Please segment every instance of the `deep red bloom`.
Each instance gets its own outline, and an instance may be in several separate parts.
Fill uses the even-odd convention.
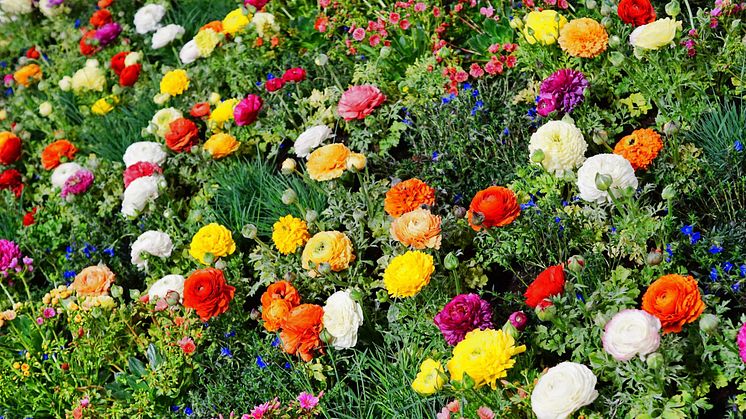
[[[24,215],[23,220],[23,226],[27,227],[34,224],[35,222],[35,215],[37,211],[37,207],[35,207],[30,211],[29,211]]]
[[[124,87],[128,87],[133,85],[138,81],[141,70],[141,64],[137,63],[126,67],[121,71],[120,75],[119,80],[120,85]]]
[[[621,0],[618,5],[618,14],[621,20],[626,23],[635,26],[641,26],[653,22],[656,18],[656,14],[650,0]]]
[[[20,172],[15,169],[8,169],[0,173],[0,190],[9,190],[14,193],[16,197],[20,197],[24,186],[22,182],[22,176]]]
[[[125,62],[126,56],[131,52],[125,51],[116,54],[112,57],[110,61],[110,65],[113,71],[118,75],[120,75],[122,71],[125,67]]]
[[[101,9],[94,12],[89,21],[90,25],[96,28],[99,28],[104,25],[112,22],[112,17],[111,12],[106,9]]]
[[[40,54],[38,50],[37,50],[35,46],[33,46],[27,50],[25,55],[27,56],[25,57],[32,59],[36,59],[40,58]]]
[[[95,41],[96,30],[89,30],[84,34],[79,43],[80,50],[81,54],[86,56],[90,56],[98,52],[99,48],[100,47],[89,44]]]
[[[176,152],[185,152],[190,150],[192,146],[196,145],[199,139],[199,132],[198,128],[194,122],[185,118],[180,118],[170,123],[169,128],[169,132],[165,135],[166,144],[170,149]]]
[[[266,83],[266,89],[268,92],[272,92],[276,91],[280,89],[284,86],[285,83],[282,78],[275,78],[268,80]]]
[[[123,174],[125,189],[129,186],[129,184],[138,178],[142,177],[151,176],[156,173],[162,174],[162,169],[156,164],[149,162],[140,161],[126,168]]]
[[[529,307],[534,308],[538,305],[551,296],[560,295],[564,292],[565,280],[564,265],[555,265],[547,268],[541,273],[536,278],[529,286],[524,294],[526,298],[526,303]]]
[[[302,81],[306,79],[306,71],[300,67],[291,68],[286,71],[282,76],[282,80],[287,83],[294,82],[298,82]]]

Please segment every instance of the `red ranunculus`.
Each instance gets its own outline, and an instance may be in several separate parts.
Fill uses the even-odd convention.
[[[377,87],[370,85],[360,85],[351,87],[343,93],[338,104],[338,114],[346,120],[363,119],[372,113],[374,109],[380,105],[385,101],[386,97]]]
[[[182,152],[189,151],[191,147],[197,144],[199,137],[199,131],[195,123],[188,119],[184,118],[179,118],[169,124],[169,132],[165,135],[166,144],[170,149],[176,152]]]
[[[536,278],[529,286],[524,294],[526,298],[526,303],[529,307],[534,308],[541,303],[552,296],[560,295],[564,292],[565,280],[565,275],[563,265],[555,265],[547,268],[541,273]]]
[[[269,1],[270,0],[245,0],[244,4],[246,5],[250,5],[254,6],[257,10],[261,10]]]
[[[122,71],[125,67],[125,61],[126,57],[130,52],[124,51],[116,54],[112,57],[110,61],[110,65],[113,71],[118,75],[120,75]]]
[[[90,56],[96,53],[100,48],[92,43],[97,41],[95,41],[96,30],[89,30],[82,36],[79,42],[79,46],[81,54],[85,56]]]
[[[22,182],[22,176],[20,172],[15,169],[8,169],[0,173],[0,190],[9,190],[14,193],[16,197],[20,197],[24,186]]]
[[[237,126],[242,126],[249,125],[256,121],[263,104],[262,98],[254,94],[250,94],[238,103],[234,108],[234,120]]]
[[[162,169],[156,164],[149,162],[140,161],[126,168],[123,174],[125,189],[135,180],[141,177],[151,176],[154,174],[162,174]]]
[[[95,11],[88,22],[94,27],[99,28],[104,25],[112,22],[112,16],[110,11],[106,9],[102,9]]]
[[[138,63],[131,65],[124,68],[119,75],[119,82],[122,87],[127,87],[132,86],[136,83],[139,78],[141,70],[141,64]]]
[[[653,22],[656,18],[656,14],[650,0],[621,0],[618,5],[618,14],[622,21],[633,26],[641,26]]]
[[[184,283],[184,288],[183,305],[188,308],[193,308],[202,321],[207,321],[212,318],[227,311],[235,293],[235,287],[228,285],[221,270],[213,268],[198,269],[188,277]]]
[[[268,92],[272,92],[276,91],[280,89],[284,86],[285,83],[282,78],[275,78],[268,80],[265,85]]]
[[[22,144],[20,138],[10,132],[6,131],[0,133],[0,164],[9,165],[15,162],[20,158],[22,150]]]
[[[306,79],[306,71],[300,67],[290,68],[284,73],[282,77],[283,81],[287,83],[294,82],[298,82],[302,81]]]
[[[35,216],[37,211],[37,207],[34,207],[34,208],[26,213],[23,218],[23,226],[26,227],[33,225],[35,222]]]
[[[40,58],[40,54],[36,47],[34,46],[33,46],[27,50],[25,55],[27,56],[25,57],[32,59],[36,59]]]
[[[200,102],[193,105],[189,112],[192,117],[199,118],[209,116],[211,112],[210,105],[208,102]]]

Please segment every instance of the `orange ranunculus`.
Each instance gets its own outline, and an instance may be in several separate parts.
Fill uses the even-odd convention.
[[[184,283],[184,288],[183,305],[189,308],[193,308],[202,321],[207,321],[212,318],[227,311],[235,293],[235,287],[228,285],[221,270],[213,268],[206,268],[197,270],[190,275]]]
[[[562,50],[574,57],[593,58],[601,54],[606,50],[608,43],[608,35],[605,28],[601,23],[589,18],[581,18],[572,20],[563,26],[560,32],[558,42]]]
[[[111,6],[114,0],[98,0],[97,4],[99,8],[103,9],[104,8]]]
[[[166,144],[170,149],[176,152],[187,152],[199,141],[199,130],[195,123],[188,119],[184,118],[179,118],[170,123],[169,128],[169,132],[165,135]]]
[[[109,289],[115,278],[115,274],[105,265],[101,264],[87,267],[77,274],[73,282],[70,286],[75,291],[78,296],[87,297],[96,297],[108,294]]]
[[[222,21],[217,20],[208,23],[204,25],[200,28],[200,31],[208,29],[212,29],[214,31],[219,34],[223,32],[223,28]]]
[[[106,9],[100,9],[94,12],[88,22],[94,27],[99,28],[104,25],[112,22],[112,15],[110,11]]]
[[[295,287],[294,287],[287,281],[282,280],[270,285],[261,297],[261,301],[262,307],[267,307],[272,301],[280,299],[288,301],[291,305],[293,307],[297,306],[300,302],[300,297]]]
[[[276,300],[272,300],[268,306],[263,308],[262,317],[264,328],[269,332],[274,332],[283,327],[293,307],[287,300],[277,299]]]
[[[6,131],[4,132],[0,132],[0,164],[5,165],[9,165],[15,162],[20,158],[22,150],[22,144],[20,138],[10,132]]]
[[[65,139],[61,139],[50,144],[42,151],[41,158],[42,165],[47,171],[56,168],[61,162],[61,158],[64,157],[68,160],[72,160],[77,152],[78,150],[72,143]]]
[[[439,249],[441,244],[441,217],[434,215],[427,209],[419,208],[401,215],[393,221],[390,228],[390,232],[393,238],[403,244],[419,250],[427,248]]]
[[[211,111],[210,108],[210,104],[207,102],[200,102],[193,105],[189,112],[192,117],[199,118],[209,116]]]
[[[424,182],[416,178],[414,178],[400,182],[393,186],[386,194],[384,202],[384,208],[387,213],[393,217],[397,217],[421,207],[423,205],[431,206],[435,204],[435,190]]]
[[[658,155],[663,146],[660,134],[649,128],[634,130],[631,134],[624,137],[617,143],[614,149],[614,153],[620,155],[629,161],[635,170],[640,169],[647,169],[649,166]]]
[[[292,355],[299,354],[304,361],[308,362],[313,359],[313,351],[321,347],[320,333],[323,327],[322,320],[324,312],[321,306],[309,304],[303,304],[292,309],[283,327],[280,337],[285,352]]]
[[[42,77],[42,72],[41,67],[37,64],[29,64],[16,71],[13,75],[14,80],[25,87],[28,87],[32,81],[39,81]]]
[[[336,143],[323,146],[314,151],[309,155],[307,165],[307,171],[312,180],[321,181],[331,180],[341,176],[346,171],[346,162],[351,153],[349,149],[344,144]]]
[[[474,197],[471,203],[467,214],[469,223],[473,229],[479,231],[481,228],[500,227],[508,225],[514,221],[520,214],[520,208],[515,193],[507,188],[499,186],[492,186],[478,192]]]
[[[685,276],[677,274],[671,274],[662,276],[651,284],[643,296],[642,309],[658,318],[661,322],[664,333],[680,332],[684,324],[694,322],[702,313],[705,307],[696,280],[691,276]]]

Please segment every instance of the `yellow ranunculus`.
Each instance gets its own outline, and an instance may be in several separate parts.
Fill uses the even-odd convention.
[[[250,22],[249,18],[243,12],[241,8],[239,8],[232,11],[226,15],[222,22],[223,29],[223,33],[227,34],[232,35],[243,30]]]
[[[100,115],[104,115],[108,113],[114,109],[114,105],[118,104],[119,100],[117,96],[109,96],[104,98],[99,99],[92,105],[91,110],[94,114]]]
[[[514,366],[515,361],[512,357],[527,350],[524,345],[515,346],[515,340],[511,335],[500,330],[487,329],[483,330],[476,329],[468,333],[462,341],[457,344],[453,351],[453,358],[448,362],[447,366],[453,381],[462,381],[466,373],[475,383],[475,388],[479,388],[485,385],[489,385],[495,390],[497,380],[507,376],[507,370]]]
[[[237,141],[235,137],[229,134],[223,133],[218,133],[211,136],[205,143],[203,147],[210,153],[213,158],[218,159],[225,157],[233,153],[240,147],[241,143]]]
[[[656,50],[664,46],[672,43],[677,31],[682,29],[682,23],[670,18],[666,18],[657,20],[653,22],[636,28],[630,35],[630,44],[637,48],[651,50]]]
[[[208,265],[205,256],[208,252],[212,255],[214,259],[234,253],[236,249],[236,245],[232,237],[231,231],[223,226],[216,223],[211,223],[201,228],[194,236],[191,242],[189,252],[191,256],[198,260],[203,264]]]
[[[222,39],[222,37],[216,31],[211,28],[205,28],[207,29],[200,30],[194,38],[195,43],[199,51],[201,57],[206,57],[210,56],[213,51],[218,44]]]
[[[432,256],[420,251],[407,251],[407,252],[394,258],[389,264],[384,272],[383,279],[385,287],[390,295],[398,298],[414,296],[425,286],[429,283],[431,276],[434,271],[434,264]]]
[[[332,272],[336,272],[346,269],[355,258],[351,241],[344,233],[333,231],[324,231],[316,234],[307,242],[302,254],[302,264],[303,268],[309,270],[309,275],[313,277],[317,275],[317,266],[323,263],[328,263]],[[310,263],[314,263],[315,267],[311,267]]]
[[[563,16],[553,10],[544,10],[540,12],[536,11],[530,12],[526,17],[526,21],[523,29],[523,33],[527,41],[531,44],[539,43],[545,45],[550,45],[555,43],[563,26],[567,23],[567,19]]]
[[[180,69],[170,71],[163,76],[160,83],[160,93],[168,94],[172,96],[176,96],[181,94],[189,87],[190,81],[185,70]]]
[[[308,231],[307,223],[304,221],[291,215],[287,215],[279,219],[273,226],[272,240],[280,253],[287,255],[295,252],[297,248],[304,245],[310,238]]]
[[[444,369],[440,363],[430,358],[424,360],[416,377],[411,386],[416,392],[423,396],[432,395],[442,388],[446,381]]]
[[[227,99],[227,100],[220,102],[216,107],[211,113],[209,118],[209,122],[215,127],[221,128],[226,121],[232,120],[234,116],[233,112],[234,108],[239,101],[238,99]]]

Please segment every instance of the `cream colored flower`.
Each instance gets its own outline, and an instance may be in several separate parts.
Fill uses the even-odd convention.
[[[672,43],[677,31],[682,29],[682,23],[670,18],[666,18],[657,20],[653,22],[636,28],[630,35],[630,44],[637,48],[649,50],[656,50]]]
[[[529,144],[529,152],[531,157],[540,150],[544,157],[540,164],[549,172],[561,177],[564,172],[573,170],[584,162],[587,145],[580,130],[574,125],[563,121],[549,121],[538,129],[531,137]]]
[[[593,402],[599,394],[595,389],[597,378],[589,368],[581,364],[570,362],[562,362],[554,367],[550,368],[539,380],[531,395],[531,406],[538,419],[562,419],[570,417],[577,410]]]

